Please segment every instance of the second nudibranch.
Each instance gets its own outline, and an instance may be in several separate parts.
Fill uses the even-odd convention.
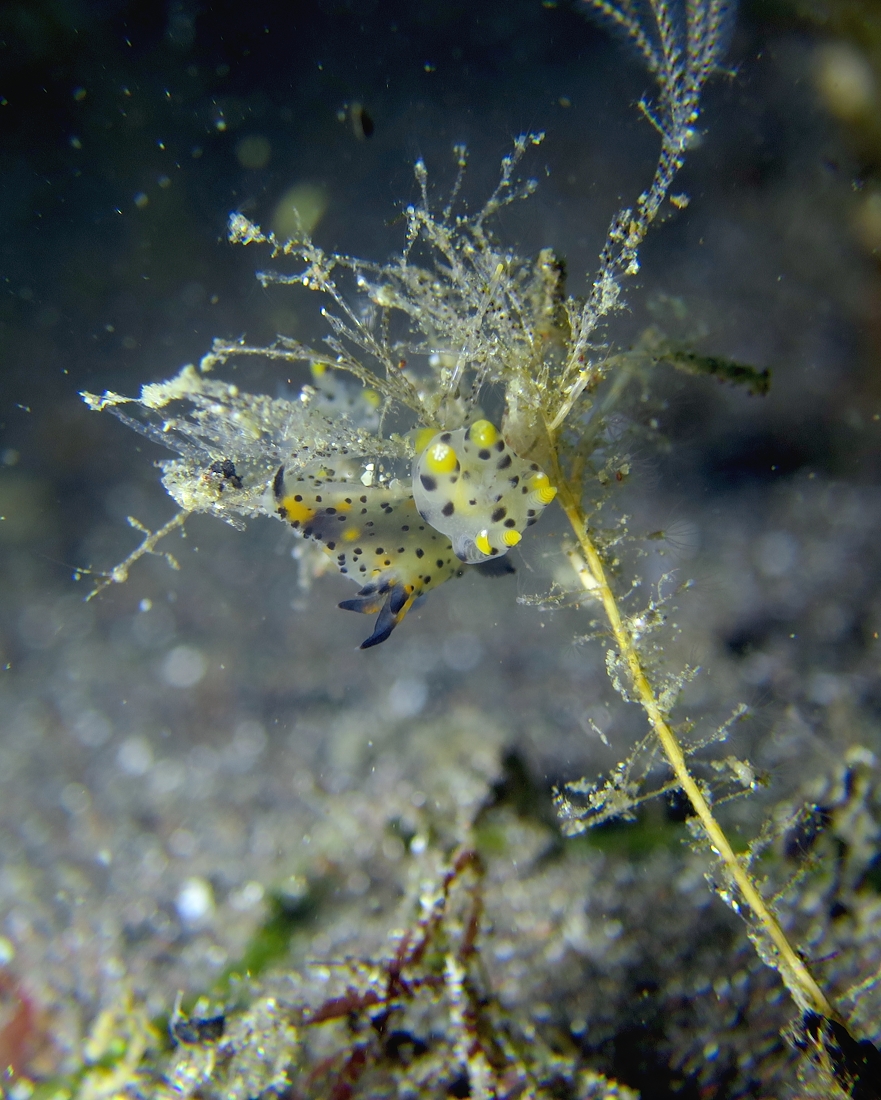
[[[279,468],[271,486],[278,513],[302,536],[317,541],[343,574],[362,584],[356,597],[338,604],[342,609],[378,614],[373,632],[360,646],[367,649],[385,640],[418,599],[433,588],[462,573],[462,563],[474,564],[500,557],[520,542],[522,530],[535,522],[557,493],[539,466],[516,457],[491,423],[482,419],[467,428],[435,434],[420,432],[410,485],[398,481],[389,486],[364,486],[325,466],[293,473]]]

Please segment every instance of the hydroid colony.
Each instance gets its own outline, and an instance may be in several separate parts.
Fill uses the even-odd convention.
[[[106,409],[177,453],[162,464],[164,485],[181,511],[97,585],[124,580],[131,565],[194,512],[212,513],[235,525],[258,515],[280,518],[323,550],[338,568],[362,586],[341,608],[378,615],[364,648],[384,641],[418,599],[463,570],[506,556],[556,496],[571,527],[573,582],[604,613],[610,678],[624,698],[642,707],[652,735],[606,782],[584,781],[559,796],[559,808],[570,832],[615,815],[627,815],[648,795],[637,777],[665,761],[670,774],[655,790],[682,789],[694,810],[693,833],[717,860],[716,889],[744,918],[762,959],[778,971],[799,1008],[841,1026],[839,1016],[783,930],[745,860],[736,854],[712,810],[712,779],[697,778],[671,714],[688,673],[661,672],[655,628],[663,621],[657,607],[625,613],[611,571],[611,542],[590,523],[602,485],[622,453],[611,420],[633,378],[645,385],[648,366],[663,360],[693,370],[696,357],[637,348],[632,355],[610,352],[608,322],[622,304],[622,285],[639,270],[639,250],[694,142],[704,84],[721,64],[733,13],[725,0],[588,0],[587,6],[631,42],[656,82],[656,99],[639,104],[662,145],[653,178],[633,204],[614,215],[585,299],[567,294],[563,261],[550,250],[525,258],[496,240],[493,220],[504,206],[527,199],[537,184],[517,178],[518,163],[542,135],[522,134],[502,163],[499,185],[477,213],[469,212],[460,196],[467,160],[465,148],[456,148],[458,175],[448,198],[434,202],[423,162],[414,166],[420,201],[405,208],[406,244],[397,259],[381,264],[326,252],[304,234],[283,242],[237,213],[229,220],[231,242],[264,248],[293,272],[263,271],[262,284],[299,285],[320,294],[330,334],[319,349],[282,336],[269,347],[218,340],[197,367],[188,366],[166,383],[145,386],[139,397],[83,395],[93,409]],[[247,393],[214,375],[227,361],[251,358],[310,366],[314,379],[292,400]],[[763,392],[768,377],[715,359],[702,366]],[[729,770],[733,784],[747,791],[756,780],[747,762],[734,761]],[[486,417],[501,408],[500,428]]]

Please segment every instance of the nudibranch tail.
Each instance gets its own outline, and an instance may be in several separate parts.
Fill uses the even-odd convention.
[[[339,570],[361,585],[357,596],[338,605],[343,609],[378,615],[374,630],[361,646],[366,649],[384,641],[422,595],[462,572],[449,539],[419,518],[409,486],[400,482],[387,486],[365,486],[356,480],[346,480],[339,471],[320,467],[295,474],[281,468],[275,476],[272,488],[278,514],[303,537],[317,542]]]
[[[385,581],[379,584],[373,582],[363,587],[355,598],[343,601],[338,604],[338,608],[367,614],[378,613],[373,632],[361,645],[361,649],[370,648],[386,640],[394,629],[403,619],[415,601],[417,594],[413,585]]]

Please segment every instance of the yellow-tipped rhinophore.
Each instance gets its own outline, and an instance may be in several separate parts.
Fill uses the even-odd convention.
[[[476,445],[484,448],[492,446],[499,439],[499,433],[495,426],[489,421],[483,419],[475,422],[470,429],[470,437]]]
[[[545,473],[541,472],[536,474],[531,480],[530,485],[534,499],[545,506],[551,503],[555,498],[557,494],[556,488],[551,485],[549,479]]]

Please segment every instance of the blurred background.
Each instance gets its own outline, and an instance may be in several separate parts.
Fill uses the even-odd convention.
[[[611,769],[641,734],[641,719],[610,690],[589,611],[519,604],[567,578],[560,517],[549,511],[516,557],[517,575],[493,580],[471,575],[436,591],[382,647],[360,653],[366,621],[335,609],[352,588],[336,574],[300,586],[289,531],[267,519],[241,533],[201,516],[164,544],[181,569],[150,557],[88,604],[89,570],[109,570],[138,543],[127,516],[155,529],[174,514],[154,465],[163,451],[80,401],[79,390],[133,393],[205,355],[215,336],[270,343],[278,332],[316,343],[324,332],[315,299],[253,278],[269,257],[225,242],[231,211],[284,234],[296,208],[323,249],[383,261],[404,246],[400,208],[417,197],[411,164],[422,156],[439,202],[455,178],[454,143],[469,146],[466,203],[483,203],[516,134],[546,131],[522,167],[541,184],[533,199],[505,212],[498,234],[526,255],[550,245],[567,259],[570,292],[584,293],[612,213],[637,197],[654,170],[657,136],[635,106],[652,84],[632,58],[571,3],[509,0],[311,4],[10,0],[0,5],[0,883],[0,1052],[22,1072],[49,1077],[75,1062],[78,1039],[99,1010],[130,987],[156,1013],[167,1010],[177,990],[204,991],[241,956],[278,896],[308,900],[294,955],[343,954],[373,918],[381,944],[425,805],[464,821],[505,776],[520,775],[548,806],[551,786]],[[632,534],[657,534],[626,559],[645,578],[638,602],[668,569],[697,582],[672,615],[666,660],[708,669],[688,687],[684,705],[709,733],[742,700],[754,710],[735,744],[767,778],[770,805],[832,773],[853,745],[879,750],[879,434],[881,430],[881,22],[872,3],[752,0],[740,10],[727,73],[711,83],[690,161],[674,189],[691,200],[656,226],[609,339],[625,348],[651,322],[693,349],[772,369],[772,391],[763,399],[707,379],[660,371],[654,392],[661,442],[634,437],[630,477],[610,506],[628,512]],[[606,989],[607,1022],[584,1050],[633,1086],[647,1089],[653,1067],[624,1072],[613,1041],[620,1022]],[[251,361],[225,371],[244,389],[280,394],[308,379]],[[629,880],[634,913],[656,886],[651,859]],[[552,964],[593,966],[604,967],[575,937]],[[651,968],[639,937],[609,968]],[[659,1062],[679,1072],[688,1059],[667,1035]],[[759,799],[738,811],[747,830],[768,811]],[[544,962],[522,979],[555,989]],[[728,940],[699,964],[727,966]],[[560,886],[564,911],[586,904]],[[717,903],[713,920],[738,931]]]

